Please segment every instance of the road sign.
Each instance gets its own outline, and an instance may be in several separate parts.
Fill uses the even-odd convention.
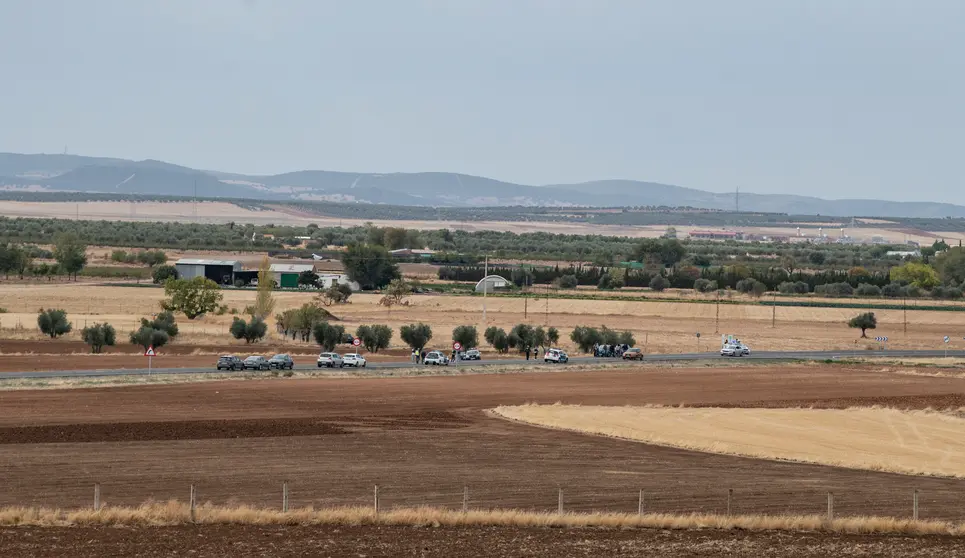
[[[700,332],[696,332],[696,337],[699,339],[701,336]]]
[[[352,345],[357,347],[361,345],[361,341],[360,338],[354,338],[352,342]]]
[[[888,337],[876,337],[875,340],[879,342],[886,342],[888,341]]]
[[[462,349],[462,347],[461,343],[457,342],[454,342],[453,345],[453,350],[458,351]]]
[[[152,357],[155,356],[155,352],[153,348],[153,346],[149,346],[146,351],[145,350],[144,356]]]
[[[949,336],[944,336],[944,342],[949,344],[950,340]]]

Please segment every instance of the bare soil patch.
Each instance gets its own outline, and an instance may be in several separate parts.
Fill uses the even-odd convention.
[[[472,507],[555,510],[559,488],[563,486],[566,510],[636,512],[638,490],[647,490],[647,510],[657,513],[724,513],[727,487],[735,489],[734,513],[803,514],[823,513],[827,491],[835,491],[838,515],[909,516],[912,490],[919,489],[922,519],[961,519],[965,480],[906,476],[709,454],[532,427],[486,416],[484,410],[500,405],[558,402],[589,405],[761,404],[795,398],[813,400],[867,397],[943,396],[965,392],[962,380],[899,375],[867,366],[786,366],[748,368],[638,368],[556,373],[367,379],[356,378],[249,381],[88,389],[0,392],[0,428],[75,425],[77,441],[51,441],[53,429],[30,431],[0,453],[5,482],[0,505],[90,506],[93,483],[101,483],[103,503],[136,505],[148,500],[186,499],[190,483],[197,487],[201,501],[278,506],[282,481],[289,482],[292,506],[370,505],[373,485],[379,484],[385,507],[430,505],[460,507],[464,486],[469,486]],[[201,438],[197,427],[185,428],[184,421],[239,421],[252,420],[250,431],[241,432],[243,421],[220,427],[225,437]],[[315,420],[347,431],[336,435],[299,433],[298,427]],[[296,424],[287,434],[280,425],[277,436],[254,436],[266,426],[291,420]],[[168,430],[184,434],[178,439],[155,439]],[[107,434],[113,427],[129,433],[118,439]]]
[[[471,526],[436,528],[376,525],[336,526],[276,526],[209,525],[141,528],[87,527],[40,527],[0,528],[0,549],[7,558],[134,556],[153,558],[184,555],[223,556],[229,551],[235,557],[263,556],[324,557],[365,556],[371,558],[409,556],[428,558],[524,557],[568,558],[572,557],[665,558],[757,556],[791,558],[823,558],[829,556],[865,556],[907,558],[955,557],[965,554],[965,541],[955,537],[870,536],[780,532],[563,529]]]

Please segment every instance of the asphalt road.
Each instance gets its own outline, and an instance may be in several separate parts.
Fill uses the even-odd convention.
[[[717,352],[646,355],[644,361],[680,361],[713,359],[790,360],[812,360],[845,359],[859,357],[891,357],[895,358],[910,357],[947,357],[965,358],[965,351],[923,350],[885,350],[875,351],[861,350],[859,351],[790,351],[758,352],[742,357],[721,357]],[[114,369],[31,371],[0,373],[0,379],[101,377],[158,374],[185,374],[224,373],[216,370],[213,363],[211,367],[136,369]],[[532,363],[524,359],[504,359],[506,360],[459,362],[451,366],[480,366],[501,367]],[[569,362],[575,364],[600,363],[621,363],[625,361],[614,358],[574,357]],[[398,369],[418,366],[407,362],[369,363],[365,369]],[[315,363],[296,365],[295,370],[316,370]],[[567,366],[556,364],[547,364],[547,366]]]

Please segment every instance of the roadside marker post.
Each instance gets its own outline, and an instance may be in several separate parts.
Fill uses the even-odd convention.
[[[944,355],[947,359],[948,353],[948,345],[950,341],[950,340],[949,336],[944,336],[944,350],[945,354]]]
[[[155,350],[154,352],[153,346],[149,346],[144,354],[148,357],[149,368],[148,368],[150,376],[152,372],[152,360],[155,355]]]

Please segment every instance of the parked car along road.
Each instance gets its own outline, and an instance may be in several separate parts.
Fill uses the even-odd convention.
[[[720,352],[721,356],[740,357],[750,355],[750,349],[746,345],[742,344],[727,344],[722,347]]]
[[[222,355],[217,362],[217,370],[244,370],[245,368],[244,362],[238,357],[234,355]]]
[[[622,358],[625,360],[643,360],[644,355],[641,349],[637,348],[631,348],[624,352]]]
[[[294,364],[293,359],[287,354],[276,354],[269,359],[269,368],[286,369],[294,369]]]
[[[341,368],[344,367],[344,362],[341,356],[336,353],[324,352],[319,355],[317,362],[317,367],[321,368],[324,367],[332,368],[337,367]]]
[[[449,365],[449,360],[442,352],[438,351],[430,351],[426,356],[423,362],[426,365]]]
[[[251,369],[256,370],[270,370],[270,363],[264,356],[258,355],[253,355],[246,358],[243,363],[245,370]]]
[[[551,362],[556,363],[564,363],[568,362],[568,356],[562,349],[548,349],[544,355],[544,362],[549,363]]]
[[[364,357],[360,354],[356,353],[348,353],[343,356],[343,360],[344,366],[352,366],[357,368],[366,366],[366,361]]]
[[[461,360],[481,360],[481,352],[477,349],[473,348],[467,350],[461,354]]]

